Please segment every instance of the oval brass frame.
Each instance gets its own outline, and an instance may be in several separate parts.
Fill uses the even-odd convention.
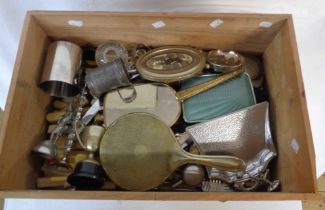
[[[191,77],[197,74],[203,70],[206,64],[206,59],[204,53],[200,50],[191,47],[179,46],[167,46],[165,47],[160,47],[155,49],[148,52],[137,60],[136,65],[137,70],[141,76],[145,79],[152,81],[161,82],[167,82],[167,83],[186,79]],[[170,70],[165,70],[164,72],[161,70],[157,70],[152,68],[147,65],[148,60],[156,56],[164,54],[168,54],[169,53],[182,53],[188,55],[192,57],[192,62],[188,65]]]

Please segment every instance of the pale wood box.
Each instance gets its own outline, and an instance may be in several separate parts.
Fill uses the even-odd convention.
[[[209,14],[187,13],[118,13],[96,12],[58,12],[32,11],[27,14],[20,42],[1,130],[0,137],[0,197],[80,198],[85,199],[132,199],[187,200],[261,200],[310,199],[315,197],[316,188],[315,167],[315,157],[298,54],[292,19],[291,15],[255,14]],[[30,153],[32,147],[46,136],[46,126],[45,117],[52,99],[38,87],[42,70],[43,61],[48,45],[52,40],[69,40],[81,45],[97,45],[107,40],[116,40],[157,46],[162,45],[189,45],[201,48],[231,49],[261,55],[263,59],[266,81],[270,104],[270,115],[273,137],[276,143],[278,155],[274,165],[277,178],[281,179],[281,192],[261,193],[238,192],[234,193],[211,193],[195,192],[191,193],[173,192],[147,192],[67,191],[35,190],[36,177],[40,169],[40,163],[34,160]],[[222,24],[215,28],[211,27],[210,23],[218,19],[223,20]],[[155,28],[152,24],[158,21],[164,21],[165,27]],[[299,146],[298,151],[293,150],[291,143],[294,138]],[[78,24],[69,25],[71,21]]]

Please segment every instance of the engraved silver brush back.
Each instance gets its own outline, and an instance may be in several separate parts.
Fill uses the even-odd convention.
[[[202,154],[215,155],[231,155],[243,159],[247,165],[245,173],[236,173],[224,171],[220,171],[216,169],[208,169],[210,178],[214,178],[223,180],[229,183],[247,180],[252,176],[256,176],[265,170],[268,164],[276,155],[276,151],[272,139],[269,124],[268,108],[269,106],[268,102],[265,102],[240,110],[236,112],[188,127],[186,129]]]

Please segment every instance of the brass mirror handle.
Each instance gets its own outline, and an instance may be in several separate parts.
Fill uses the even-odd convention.
[[[181,101],[182,102],[187,99],[200,93],[209,89],[226,81],[240,75],[240,74],[244,72],[244,68],[242,68],[240,69],[235,71],[216,78],[212,80],[186,89],[178,92],[175,94],[177,99]]]
[[[246,169],[246,165],[244,161],[242,159],[232,156],[223,156],[203,155],[197,155],[186,152],[185,153],[186,158],[187,156],[186,163],[195,164],[197,164],[211,167],[226,171],[238,172],[243,171]]]

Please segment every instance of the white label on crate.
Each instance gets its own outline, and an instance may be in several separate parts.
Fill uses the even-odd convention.
[[[68,20],[67,23],[71,26],[78,27],[82,27],[84,25],[83,21],[79,20]]]
[[[209,24],[211,26],[209,27],[216,28],[220,26],[220,25],[224,23],[224,21],[220,19],[217,19],[213,21]]]
[[[261,27],[268,28],[272,26],[274,24],[271,22],[267,21],[263,21],[259,23],[260,28]]]
[[[296,139],[294,137],[291,141],[291,146],[293,150],[296,154],[298,154],[300,147]]]
[[[152,23],[152,25],[155,29],[159,29],[164,27],[167,25],[161,20],[159,21],[155,21],[157,22]]]

